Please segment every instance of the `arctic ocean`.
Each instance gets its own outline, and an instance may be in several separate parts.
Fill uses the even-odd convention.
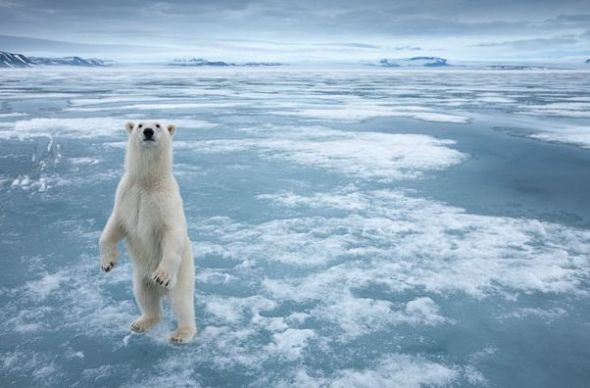
[[[590,379],[590,70],[351,69],[281,68],[131,68],[2,70],[0,88],[0,253],[3,280],[0,286],[0,371],[2,386],[145,387],[255,386],[534,387],[585,387]],[[123,166],[126,121],[149,119],[175,123],[174,170],[179,182],[196,259],[196,307],[199,332],[194,343],[180,347],[166,342],[172,324],[168,305],[165,320],[147,335],[130,334],[127,326],[138,314],[131,288],[131,265],[126,253],[113,273],[100,272],[97,242],[110,211]]]

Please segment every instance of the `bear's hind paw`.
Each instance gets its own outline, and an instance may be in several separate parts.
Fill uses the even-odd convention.
[[[186,327],[182,328],[178,328],[170,334],[170,342],[177,344],[182,344],[191,342],[196,333],[196,328],[192,327]]]
[[[148,318],[141,316],[130,324],[129,329],[137,333],[142,333],[148,330],[152,327],[159,322],[159,318]]]

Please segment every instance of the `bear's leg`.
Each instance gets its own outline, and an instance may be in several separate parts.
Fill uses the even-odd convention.
[[[180,289],[178,286],[169,291],[169,295],[173,312],[177,323],[177,328],[171,333],[170,338],[171,342],[181,343],[188,342],[193,338],[196,333],[196,328],[194,315],[193,294],[185,289]]]
[[[190,342],[196,333],[196,328],[194,310],[194,271],[192,254],[189,250],[190,256],[184,258],[179,271],[177,286],[167,292],[169,296],[173,313],[177,322],[177,329],[170,334],[170,341],[177,343],[183,343]]]
[[[137,303],[140,308],[142,315],[130,324],[130,330],[137,332],[145,332],[160,321],[161,315],[161,305],[160,300],[162,295],[160,289],[146,278],[135,272],[133,281],[134,285],[134,292]]]
[[[100,238],[99,243],[101,262],[101,267],[103,271],[108,272],[116,266],[119,254],[117,248],[117,242],[123,238],[123,232],[121,228],[117,223],[115,213],[115,209],[109,218]]]
[[[157,269],[152,273],[152,280],[158,284],[168,289],[174,288],[176,284],[178,271],[184,256],[184,252],[186,248],[187,241],[185,235],[186,233],[181,230],[172,229],[167,231],[163,236],[162,241],[162,259],[159,264]]]

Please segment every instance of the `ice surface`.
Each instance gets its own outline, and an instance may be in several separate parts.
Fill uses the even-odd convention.
[[[545,141],[563,143],[581,146],[584,148],[590,148],[590,124],[586,126],[568,126],[562,127],[558,126],[548,130],[536,132],[529,135],[532,138]]]
[[[17,138],[21,139],[39,137],[50,137],[57,136],[61,138],[68,137],[76,139],[112,136],[120,131],[125,122],[125,117],[130,121],[136,118],[131,115],[115,118],[111,117],[62,118],[35,118],[27,120],[19,120],[11,124],[0,128],[0,139]],[[186,128],[209,128],[215,125],[203,120],[176,119],[175,123]],[[167,120],[161,120],[163,123]]]
[[[587,72],[421,70],[203,69],[129,69],[2,71],[0,86],[0,252],[4,272],[0,293],[0,386],[122,386],[126,387],[277,386],[371,387],[474,386],[586,386],[588,379],[590,244],[590,169],[588,109],[590,82]],[[173,326],[166,303],[166,319],[147,335],[130,334],[127,326],[138,314],[131,290],[131,265],[125,254],[112,274],[99,272],[97,241],[109,213],[123,164],[126,120],[154,119],[178,124],[175,140],[175,172],[181,188],[196,259],[196,304],[199,333],[194,344],[178,348],[167,343],[167,333]]]
[[[285,159],[294,163],[329,170],[338,171],[351,176],[370,179],[387,180],[418,177],[423,171],[443,169],[458,163],[467,156],[452,149],[453,141],[437,139],[429,136],[410,134],[389,134],[370,132],[356,133],[317,128],[300,127],[295,129],[283,128],[283,132],[268,128],[264,136],[225,140],[211,140],[177,143],[177,147],[181,147],[199,153],[230,153],[247,150],[256,151],[265,159]]]
[[[456,123],[465,123],[469,121],[468,117],[434,112],[424,107],[408,106],[392,106],[382,105],[377,102],[363,101],[356,101],[353,103],[347,103],[342,105],[300,109],[287,113],[303,117],[307,117],[317,119],[327,119],[341,121],[361,121],[378,117],[404,117],[413,118],[426,121]]]

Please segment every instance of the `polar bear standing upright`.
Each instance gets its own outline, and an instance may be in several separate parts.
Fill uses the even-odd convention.
[[[133,262],[134,274],[133,283],[135,298],[143,314],[130,324],[130,329],[137,332],[147,331],[161,319],[161,297],[168,295],[178,328],[169,335],[172,342],[189,342],[196,333],[194,314],[194,264],[190,240],[188,236],[182,201],[177,183],[172,173],[172,136],[175,130],[174,124],[165,126],[158,123],[129,123],[125,125],[129,135],[126,151],[125,172],[117,188],[114,208],[100,237],[101,267],[107,273],[117,264],[118,255],[117,242],[124,239]]]

